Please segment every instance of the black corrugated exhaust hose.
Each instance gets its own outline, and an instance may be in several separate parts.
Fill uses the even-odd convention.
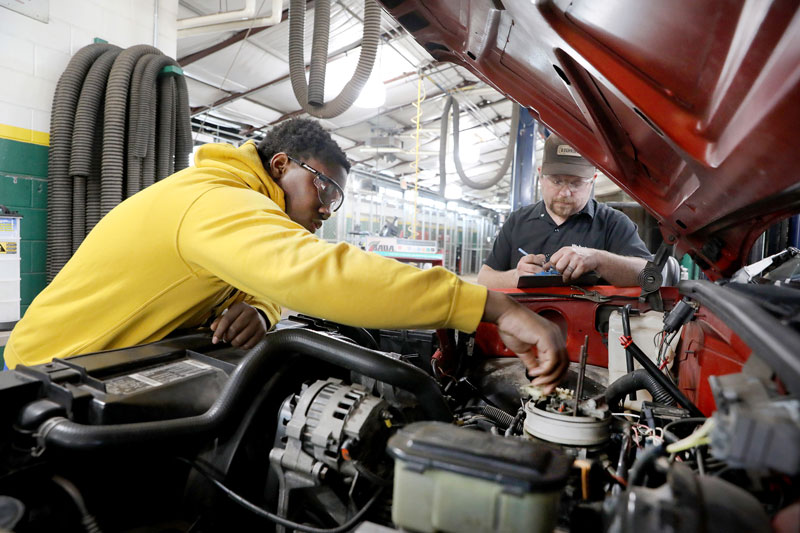
[[[309,82],[306,81],[304,57],[304,35],[306,0],[290,0],[289,11],[289,55],[290,77],[294,94],[303,110],[310,115],[323,119],[336,117],[348,109],[358,97],[370,75],[374,62],[380,37],[380,27],[381,9],[375,0],[364,0],[364,24],[360,56],[353,76],[338,95],[330,103],[322,104],[322,94],[324,90],[325,69],[327,64],[327,43],[329,35],[329,19],[323,14],[330,11],[330,0],[319,0],[314,4],[316,12],[310,64]]]
[[[605,392],[607,404],[613,409],[618,406],[626,394],[644,389],[650,393],[654,401],[658,403],[673,406],[677,403],[671,394],[653,378],[645,369],[638,369],[622,376],[609,385]]]
[[[50,144],[48,156],[48,232],[47,275],[48,281],[52,280],[71,255],[72,243],[71,219],[72,196],[69,166],[75,112],[79,99],[81,87],[88,71],[96,59],[105,52],[113,48],[113,45],[97,43],[83,48],[75,54],[57,83],[52,107],[50,133]]]
[[[217,400],[203,415],[168,420],[99,426],[83,425],[59,416],[49,419],[38,428],[36,435],[40,452],[49,447],[62,450],[90,452],[124,447],[139,448],[146,446],[175,447],[197,445],[201,439],[218,436],[227,428],[234,428],[247,405],[260,389],[286,353],[297,353],[324,361],[404,389],[416,395],[423,410],[430,419],[450,422],[452,416],[435,380],[417,367],[391,358],[382,353],[358,346],[314,331],[299,329],[284,329],[270,334],[248,353],[231,375]]]
[[[440,185],[440,194],[444,197],[444,188],[446,180],[446,158],[448,119],[447,115],[452,105],[453,137],[453,157],[458,175],[464,185],[477,190],[485,190],[499,183],[505,175],[513,159],[519,120],[519,105],[512,101],[512,112],[508,143],[506,153],[501,166],[493,177],[483,182],[475,182],[467,176],[461,163],[459,151],[459,124],[460,110],[458,102],[451,96],[447,99],[442,115],[440,133],[440,153],[439,157]]]
[[[177,124],[175,142],[174,169],[176,172],[184,169],[189,166],[189,156],[193,150],[193,140],[191,128],[191,116],[188,91],[185,76],[179,76],[175,78],[177,101],[176,114]]]
[[[170,174],[170,169],[175,167],[170,163],[173,155],[170,149],[171,145],[171,136],[174,132],[172,111],[173,107],[175,86],[174,79],[170,76],[164,76],[159,79],[158,92],[158,113],[156,143],[156,173],[155,180],[160,181]]]
[[[175,170],[175,153],[177,128],[176,124],[177,118],[176,107],[177,109],[177,86],[176,79],[170,75],[172,88],[171,95],[171,105],[169,111],[170,128],[169,129],[169,154],[167,176],[173,174]]]
[[[72,224],[71,228],[72,240],[71,254],[75,253],[85,237],[86,213],[86,177],[82,176],[74,176],[72,180],[72,193],[73,197],[72,202]]]
[[[308,102],[311,106],[320,107],[325,104],[324,95],[330,27],[330,0],[316,1],[314,7],[314,20],[312,44],[309,68]]]
[[[703,417],[705,416],[692,401],[687,398],[673,382],[658,369],[658,368],[642,350],[632,341],[628,309],[629,306],[625,306],[622,313],[623,331],[626,338],[630,341],[625,348],[627,356],[629,353],[663,388],[667,390],[680,406],[688,410],[693,417]]]
[[[142,189],[142,167],[148,140],[148,123],[156,118],[148,100],[145,73],[149,65],[159,58],[166,58],[166,56],[155,54],[146,54],[136,62],[131,81],[128,103],[128,112],[126,143],[126,170],[124,179],[125,187],[125,198],[129,198]]]
[[[131,105],[131,119],[136,121],[136,133],[129,133],[128,146],[128,161],[129,175],[138,170],[140,176],[134,188],[129,176],[126,192],[128,197],[155,182],[155,144],[157,111],[163,112],[157,105],[157,94],[161,79],[158,74],[167,66],[177,66],[177,61],[164,55],[154,55],[145,63],[140,85],[135,93],[132,87],[132,94],[140,93],[136,103]],[[166,75],[173,78],[178,88],[178,97],[187,108],[181,113],[179,108],[171,110],[182,116],[183,123],[179,122],[176,126],[183,138],[188,136],[189,151],[191,151],[191,130],[189,114],[188,94],[184,76]],[[145,56],[137,64],[137,69],[142,61],[149,56]],[[176,146],[179,140],[174,139]],[[136,161],[131,165],[131,159]]]
[[[92,155],[92,160],[87,182],[86,219],[86,229],[85,233],[87,236],[101,218],[100,198],[101,192],[101,180],[102,152],[99,150],[95,150]],[[103,128],[103,110],[101,109],[98,115],[94,135],[95,146],[102,146]]]
[[[105,91],[109,73],[116,58],[122,49],[115,46],[98,57],[92,65],[83,83],[75,115],[69,169],[73,182],[72,221],[72,253],[74,254],[88,232],[87,227],[92,227],[87,222],[87,209],[90,194],[95,194],[95,187],[89,188],[88,182],[93,179],[99,186],[99,167],[95,166],[95,175],[90,178],[93,160],[102,137],[96,131],[98,119],[102,120]],[[100,194],[98,186],[96,193]]]
[[[154,121],[153,126],[153,133],[149,138],[147,152],[142,164],[142,187],[145,188],[155,183],[156,171],[156,155],[157,143],[156,126]],[[155,101],[157,97],[153,99]]]
[[[125,143],[127,102],[132,72],[138,59],[147,54],[163,54],[157,48],[147,45],[136,45],[121,52],[115,61],[110,73],[106,93],[106,97],[104,109],[104,127],[101,190],[101,214],[104,215],[123,200],[123,182],[125,167]]]
[[[445,196],[446,182],[446,159],[447,153],[446,149],[449,123],[448,117],[454,100],[448,96],[445,101],[440,121],[440,139],[439,162],[439,171],[440,175],[439,194],[443,197]]]

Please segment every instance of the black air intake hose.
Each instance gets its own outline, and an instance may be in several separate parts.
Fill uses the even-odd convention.
[[[113,45],[97,43],[84,47],[75,54],[57,83],[52,107],[48,164],[48,228],[47,279],[51,280],[71,256],[72,242],[71,222],[72,190],[69,172],[69,164],[75,113],[78,103],[82,85],[88,71],[96,59],[105,52],[115,48]]]
[[[621,377],[609,385],[605,392],[607,404],[613,409],[617,407],[625,395],[644,389],[650,393],[654,401],[661,404],[672,406],[676,405],[675,399],[672,396],[663,386],[644,369],[638,369]]]
[[[301,329],[284,329],[270,334],[252,349],[232,373],[220,395],[208,411],[201,415],[171,420],[97,426],[80,424],[61,417],[52,418],[41,425],[37,431],[38,447],[89,452],[119,447],[166,446],[188,446],[218,435],[227,427],[234,427],[250,401],[256,395],[287,352],[293,352],[325,361],[407,390],[416,395],[423,410],[432,420],[451,421],[452,415],[435,381],[423,371],[409,364],[388,357],[381,353],[330,337],[322,333]]]

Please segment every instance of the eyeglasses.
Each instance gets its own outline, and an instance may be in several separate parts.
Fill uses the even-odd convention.
[[[545,175],[545,176],[555,188],[560,189],[567,187],[572,192],[576,192],[592,182],[593,178],[580,178],[571,180],[567,180],[556,176]]]
[[[319,200],[323,205],[328,207],[333,212],[337,211],[342,205],[344,197],[344,192],[339,184],[331,178],[318,171],[309,165],[292,157],[287,155],[288,159],[294,162],[304,169],[315,175],[314,184],[317,189]]]

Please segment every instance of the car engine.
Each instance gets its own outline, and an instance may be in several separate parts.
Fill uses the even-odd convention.
[[[17,531],[218,531],[222,530],[486,532],[491,531],[796,531],[800,506],[800,413],[796,318],[800,303],[793,285],[798,253],[791,251],[740,283],[685,282],[642,297],[633,290],[610,287],[534,289],[513,296],[563,328],[572,362],[567,379],[549,396],[530,386],[521,363],[509,354],[486,323],[473,336],[452,331],[363,330],[303,316],[289,317],[250,352],[212,344],[208,332],[183,333],[149,345],[78,356],[0,373],[0,397],[4,405],[0,422],[0,528]]]

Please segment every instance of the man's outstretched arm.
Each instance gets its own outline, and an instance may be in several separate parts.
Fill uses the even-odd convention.
[[[647,260],[643,258],[617,255],[606,251],[578,246],[569,246],[562,248],[551,257],[549,263],[545,265],[546,268],[553,267],[561,273],[565,282],[576,279],[586,273],[593,271],[614,286],[638,286],[637,278],[639,273],[647,264]]]

